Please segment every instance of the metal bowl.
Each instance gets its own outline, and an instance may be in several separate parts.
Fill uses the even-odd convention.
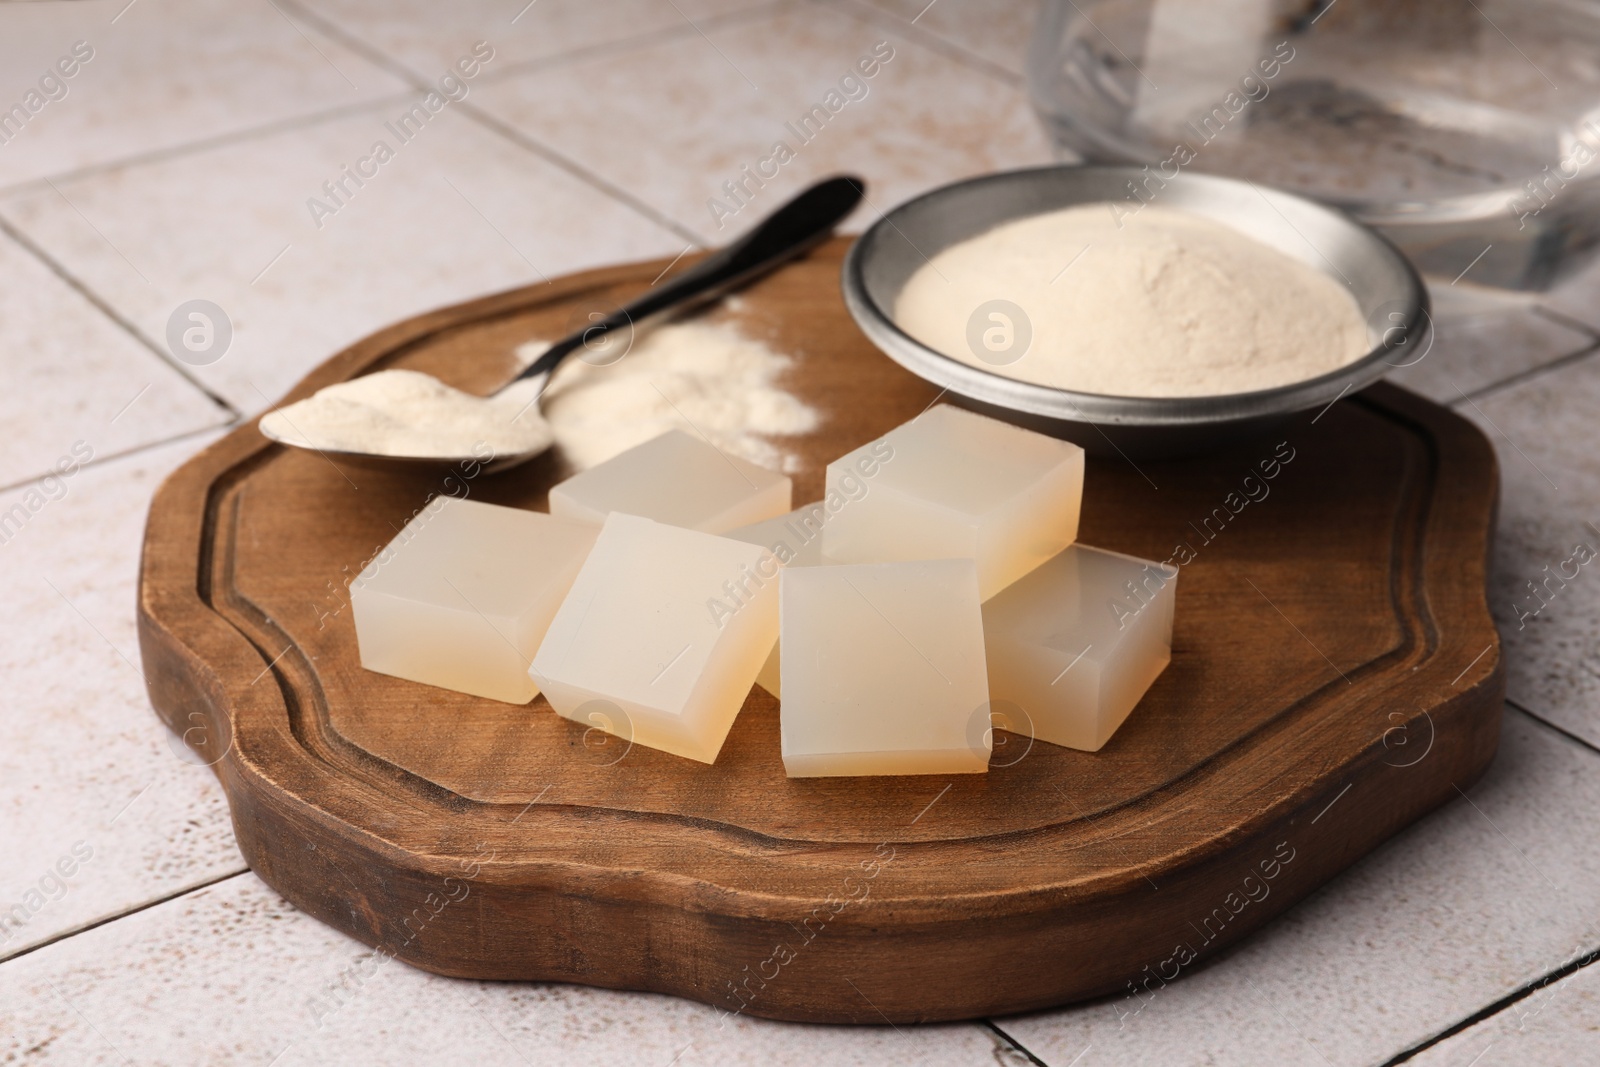
[[[974,407],[1075,442],[1094,452],[1156,457],[1188,454],[1263,433],[1299,412],[1318,410],[1426,354],[1431,328],[1428,294],[1415,269],[1387,239],[1338,212],[1294,195],[1233,179],[1184,173],[1166,180],[1153,202],[1221,222],[1331,276],[1351,291],[1368,325],[1373,347],[1366,355],[1332,372],[1293,384],[1252,392],[1196,397],[1136,397],[1077,392],[1026,382],[952,358],[919,342],[897,326],[892,313],[903,286],[917,269],[945,248],[1011,220],[1084,203],[1131,201],[1129,181],[1144,183],[1151,173],[1131,167],[1061,165],[998,173],[943,186],[894,208],[869,228],[852,247],[843,263],[842,286],[847,308],[870,340],[898,363]]]

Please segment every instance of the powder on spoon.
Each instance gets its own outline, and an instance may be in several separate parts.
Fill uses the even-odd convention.
[[[1020,380],[1087,393],[1147,397],[1211,396],[1253,391],[1310,379],[1348,364],[1371,350],[1367,329],[1355,300],[1337,280],[1226,225],[1186,212],[1149,205],[1118,223],[1106,204],[1088,204],[1015,220],[945,249],[914,273],[897,299],[895,322],[920,342],[955,359]],[[982,306],[998,299],[1020,308],[1028,323],[1007,322],[1015,313]],[[1031,341],[1018,359],[1008,350],[1031,326]]]
[[[493,397],[478,397],[453,388],[424,373],[399,369],[376,372],[327,387],[308,398],[263,416],[260,427],[272,437],[301,447],[402,457],[472,458],[485,444],[499,457],[542,450],[552,441],[552,430],[531,401],[537,392],[536,382],[517,382]]]
[[[262,428],[276,438],[304,447],[394,456],[472,457],[485,443],[501,456],[537,451],[555,441],[573,466],[583,470],[675,427],[704,438],[725,451],[779,471],[794,472],[799,461],[769,439],[808,433],[821,421],[817,412],[777,384],[794,362],[729,324],[691,320],[642,331],[620,355],[602,349],[573,355],[561,366],[540,402],[531,404],[537,383],[518,381],[496,396],[481,398],[455,389],[426,374],[404,370],[381,371],[324,388],[310,398],[263,416]],[[516,352],[525,367],[549,346],[545,341],[524,343]],[[626,335],[611,344],[627,346]]]

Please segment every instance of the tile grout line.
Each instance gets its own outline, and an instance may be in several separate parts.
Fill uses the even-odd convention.
[[[1533,980],[1522,985],[1447,1028],[1423,1040],[1382,1062],[1378,1067],[1397,1067],[1437,1044],[1499,1014],[1512,1005],[1567,977],[1600,961],[1600,947],[1584,953]]]
[[[628,208],[645,219],[665,229],[699,249],[707,247],[704,237],[581,164],[473,105],[465,103],[458,105],[462,112],[483,127],[522,149],[541,158],[606,196]]]
[[[247,128],[115,158],[69,170],[28,179],[0,187],[0,199],[9,200],[47,190],[52,183],[65,184],[127,168],[168,161],[222,147],[297,129],[308,128],[370,111],[412,98],[417,90],[409,88],[402,91],[375,97],[370,100],[302,114]]]
[[[629,192],[550,146],[498,119],[464,99],[453,106],[462,114],[516,146],[541,158],[647,219],[699,247],[703,247],[703,238]],[[432,85],[404,64],[317,13],[304,8],[297,0],[279,0],[323,33],[385,70],[408,81],[419,91],[431,89]],[[761,13],[769,17],[774,8],[762,8]]]
[[[30,238],[20,231],[12,221],[0,212],[0,231],[30,254],[111,321],[234,419],[242,418],[242,413],[223,397],[208,387],[191,373],[189,369],[174,359],[151,340],[131,321],[114,308],[108,300],[102,297]]]
[[[219,433],[237,428],[249,420],[239,416],[219,424],[187,430],[172,436],[144,442],[119,451],[103,455],[96,454],[92,459],[79,465],[77,470],[92,470],[112,462],[132,457],[209,433]],[[0,495],[38,484],[53,472],[46,472],[0,486]]]
[[[1430,1048],[1472,1027],[1497,1015],[1519,1001],[1600,960],[1600,947],[1574,958],[1535,979],[1516,988],[1446,1028],[1404,1049],[1381,1063],[1378,1067],[1397,1067]],[[1505,705],[1595,755],[1600,755],[1600,748],[1580,737],[1548,721],[1507,697]]]
[[[1600,756],[1600,746],[1534,712],[1511,698],[1505,698],[1506,705],[1528,717],[1535,722],[1595,755]]]
[[[1600,329],[1543,303],[1534,304],[1532,312],[1571,330],[1591,337],[1600,340]]]
[[[1024,89],[1026,85],[1025,77],[935,32],[916,25],[910,21],[858,0],[812,0],[820,6],[825,6],[853,16],[861,21],[891,30],[907,41],[930,52],[936,53],[986,75],[1014,89]]]
[[[1469,393],[1463,393],[1461,401],[1450,401],[1445,406],[1455,408],[1458,403],[1483,399],[1574,364],[1581,362],[1600,351],[1600,341],[1590,340],[1583,347],[1540,364],[1479,387]]]
[[[1046,1063],[988,1017],[984,1017],[976,1021],[982,1026],[990,1030],[1023,1056],[1036,1067],[1049,1067]]]
[[[718,29],[775,15],[785,9],[782,0],[768,1],[705,18],[698,22],[583,46],[564,52],[512,62],[493,72],[481,75],[480,84],[491,84],[509,80],[528,73],[542,72],[591,59],[623,54],[655,44],[695,36],[697,29]]]
[[[238,870],[216,876],[174,891],[163,896],[151,899],[78,926],[59,932],[47,939],[0,958],[0,966],[76,936],[110,924],[138,913],[178,899],[250,872],[250,868],[246,866]]]

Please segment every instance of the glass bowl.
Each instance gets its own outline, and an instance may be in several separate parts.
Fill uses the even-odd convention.
[[[1600,4],[1584,0],[1044,0],[1027,64],[1031,100],[1063,158],[1146,168],[1122,193],[1132,199],[1160,198],[1163,184],[1186,170],[1209,172],[1272,185],[1340,208],[1388,236],[1430,277],[1509,290],[1542,291],[1587,263],[1600,249]]]

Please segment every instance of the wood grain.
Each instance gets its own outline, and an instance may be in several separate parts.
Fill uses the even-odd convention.
[[[1184,543],[1172,664],[1107,748],[1089,755],[1000,733],[992,771],[976,776],[790,780],[782,774],[775,700],[755,689],[713,767],[618,743],[554,715],[545,703],[512,707],[361,671],[344,584],[432,492],[453,491],[448,473],[349,466],[271,444],[247,424],[171,476],[151,505],[139,591],[141,646],[155,709],[209,757],[230,799],[239,844],[255,871],[295,905],[387,953],[443,975],[564,981],[688,995],[730,1012],[824,1022],[914,1022],[1016,1012],[1166,981],[1249,933],[1478,776],[1496,749],[1504,676],[1483,589],[1498,477],[1490,446],[1464,419],[1402,390],[1380,385],[1260,440],[1193,460],[1145,464],[1090,460],[1081,537],[1086,543],[1165,560]],[[841,240],[750,288],[731,317],[798,359],[788,386],[827,414],[821,429],[797,442],[796,502],[820,496],[824,463],[918,413],[937,392],[875,351],[850,323],[837,291]],[[574,316],[642,289],[664,262],[599,270],[425,314],[351,346],[307,377],[289,399],[377,367],[407,366],[481,392],[508,377],[516,344],[561,333]],[[540,509],[565,465],[557,455],[464,485],[476,499]]]

